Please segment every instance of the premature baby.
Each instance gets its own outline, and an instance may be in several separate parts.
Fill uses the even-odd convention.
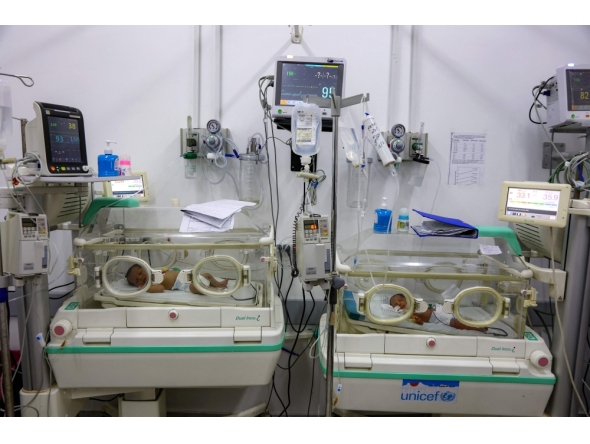
[[[425,312],[419,313],[413,313],[411,317],[412,320],[419,325],[423,325],[425,323],[441,323],[457,329],[466,330],[474,330],[484,332],[488,329],[486,328],[479,328],[468,326],[458,321],[450,314],[443,312],[441,304],[435,304],[434,307],[430,306]],[[405,311],[407,304],[407,299],[401,294],[395,294],[390,299],[390,305],[400,311]]]
[[[202,294],[196,289],[192,283],[188,284],[180,282],[178,279],[179,271],[171,269],[164,271],[164,277],[162,283],[158,284],[152,284],[147,291],[150,293],[162,293],[166,290],[180,290],[185,291],[190,290],[190,292],[197,294]],[[147,274],[143,267],[137,264],[133,264],[128,270],[125,277],[130,285],[140,288],[144,286],[147,281]],[[210,282],[209,283],[203,282],[211,288],[227,288],[228,279],[224,279],[223,281],[217,281],[213,276],[208,273],[203,273],[201,276]]]

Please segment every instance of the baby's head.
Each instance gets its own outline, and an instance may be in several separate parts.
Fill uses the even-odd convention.
[[[128,270],[125,276],[129,284],[136,287],[141,288],[146,284],[147,280],[147,275],[144,268],[137,264],[133,264]]]
[[[394,294],[390,299],[390,305],[395,308],[395,307],[399,307],[399,310],[402,311],[406,309],[407,305],[407,301],[405,297],[401,294]]]

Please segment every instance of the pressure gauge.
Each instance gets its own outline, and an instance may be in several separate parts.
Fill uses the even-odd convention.
[[[206,126],[207,130],[212,134],[217,134],[221,129],[221,125],[219,121],[217,120],[213,119],[209,121],[208,122]]]
[[[222,138],[217,135],[209,135],[205,140],[206,145],[210,148],[214,150],[218,149],[221,146],[222,142]]]
[[[390,147],[393,152],[397,154],[401,154],[404,151],[405,147],[405,143],[400,139],[393,139],[390,143]]]
[[[401,124],[395,124],[391,129],[391,134],[396,138],[400,138],[404,136],[406,131],[405,127]]]

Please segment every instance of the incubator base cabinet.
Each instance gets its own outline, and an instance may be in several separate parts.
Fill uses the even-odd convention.
[[[551,371],[552,356],[543,338],[527,326],[527,307],[535,305],[536,291],[529,285],[532,274],[523,260],[514,234],[507,229],[482,229],[479,239],[420,238],[409,234],[390,235],[390,242],[386,241],[387,236],[362,232],[360,240],[356,237],[342,243],[339,248],[340,270],[346,280],[347,287],[339,296],[334,364],[333,388],[339,409],[370,412],[430,413],[454,415],[542,416],[556,380]],[[320,322],[320,364],[325,375],[326,369],[326,316]]]
[[[100,393],[116,393],[144,388],[199,387],[233,387],[269,384],[284,341],[284,322],[280,301],[274,294],[272,279],[275,265],[273,235],[270,226],[243,212],[236,215],[233,230],[220,233],[178,233],[183,214],[178,209],[136,208],[108,208],[100,210],[96,219],[75,241],[78,250],[71,259],[70,273],[76,276],[79,286],[71,298],[65,301],[50,325],[51,339],[47,347],[47,353],[59,388],[100,389]]]

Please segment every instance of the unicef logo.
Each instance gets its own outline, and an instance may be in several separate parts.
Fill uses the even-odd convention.
[[[445,402],[451,402],[455,399],[456,395],[455,393],[448,391],[441,394],[441,400]]]

